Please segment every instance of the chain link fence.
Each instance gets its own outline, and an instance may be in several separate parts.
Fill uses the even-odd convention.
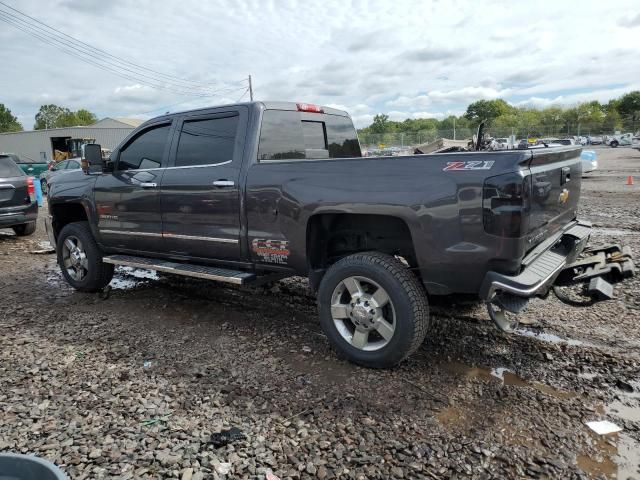
[[[507,138],[513,134],[518,139],[545,138],[562,138],[576,136],[603,136],[612,135],[618,132],[625,133],[629,132],[635,133],[640,126],[640,119],[635,122],[630,118],[624,119],[622,128],[615,128],[604,125],[594,126],[582,123],[565,125],[561,124],[551,125],[526,125],[515,127],[488,127],[484,130],[486,135],[496,138]],[[382,151],[389,152],[410,150],[417,145],[428,143],[440,138],[459,140],[470,139],[476,133],[476,129],[463,128],[445,130],[426,130],[415,132],[359,133],[360,144],[369,152],[378,152]]]

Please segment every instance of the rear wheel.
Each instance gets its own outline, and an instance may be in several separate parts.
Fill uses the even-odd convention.
[[[610,146],[614,148],[618,147],[619,143],[616,141],[612,141],[610,145]]]
[[[17,236],[27,236],[31,235],[35,232],[36,228],[36,222],[34,221],[35,222],[30,222],[25,224],[17,225],[13,227],[12,228]]]
[[[41,188],[43,195],[47,195],[48,191],[48,185],[46,180],[42,178],[41,183]]]
[[[96,292],[108,285],[113,276],[114,266],[102,262],[102,253],[95,241],[87,222],[79,222],[66,225],[61,231],[58,237],[57,245],[58,263],[67,282],[76,289],[83,292]]]
[[[321,326],[335,350],[351,362],[370,368],[387,368],[396,365],[416,350],[425,338],[429,323],[428,303],[426,293],[415,276],[399,261],[392,256],[375,252],[368,252],[348,256],[333,265],[326,273],[320,285],[318,297]]]

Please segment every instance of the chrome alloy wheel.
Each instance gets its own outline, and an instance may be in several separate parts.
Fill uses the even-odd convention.
[[[62,253],[63,265],[70,277],[76,281],[82,281],[88,273],[88,260],[83,246],[80,240],[74,236],[68,236],[65,240],[62,247]]]
[[[360,276],[353,276],[343,279],[334,289],[331,302],[331,315],[336,328],[344,340],[354,347],[364,351],[375,351],[384,347],[391,341],[397,324],[395,310],[387,292],[377,283],[370,279]]]

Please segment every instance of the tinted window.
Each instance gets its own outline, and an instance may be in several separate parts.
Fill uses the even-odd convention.
[[[6,177],[23,176],[24,172],[18,167],[11,157],[5,156],[0,156],[0,177]]]
[[[68,164],[67,169],[79,169],[80,167],[80,166],[79,162],[75,161],[70,161]]]
[[[303,159],[322,158],[337,158],[360,157],[361,152],[355,129],[349,117],[336,115],[309,113],[304,113],[293,111],[267,110],[263,115],[258,156],[259,160]]]
[[[118,164],[118,170],[160,168],[169,131],[170,125],[163,125],[146,131],[129,143],[120,153]]]
[[[305,149],[327,149],[324,127],[324,122],[308,121],[302,121],[302,127],[304,138]]]
[[[66,161],[62,161],[64,162],[59,162],[54,168],[56,171],[61,170],[65,170],[67,167],[68,162]]]
[[[184,121],[180,136],[176,158],[175,166],[204,165],[221,163],[233,159],[235,140],[238,124],[238,115],[225,117],[202,120]]]

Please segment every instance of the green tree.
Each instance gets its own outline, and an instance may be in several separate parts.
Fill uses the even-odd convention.
[[[633,91],[624,95],[619,99],[618,108],[619,113],[624,116],[630,116],[632,121],[632,127],[635,131],[636,123],[640,116],[640,91]]]
[[[486,120],[490,123],[496,118],[502,115],[510,113],[514,108],[505,101],[501,99],[497,99],[495,100],[479,100],[470,104],[467,108],[466,112],[464,116],[475,124],[477,125],[481,120]]]
[[[42,105],[35,117],[35,122],[34,129],[39,130],[39,129],[58,128],[60,122],[62,117],[71,113],[69,109],[52,104],[47,105]]]
[[[388,115],[384,114],[379,114],[374,116],[373,122],[369,128],[372,133],[384,133],[388,131],[390,124]]]
[[[0,104],[0,132],[11,132],[22,131],[23,129],[22,125],[18,121],[16,117],[12,114],[11,110],[7,108],[4,104]]]
[[[58,106],[53,104],[41,106],[35,117],[36,122],[33,129],[59,128],[94,124],[97,120],[96,115],[85,109],[81,109],[75,112],[65,107]]]

